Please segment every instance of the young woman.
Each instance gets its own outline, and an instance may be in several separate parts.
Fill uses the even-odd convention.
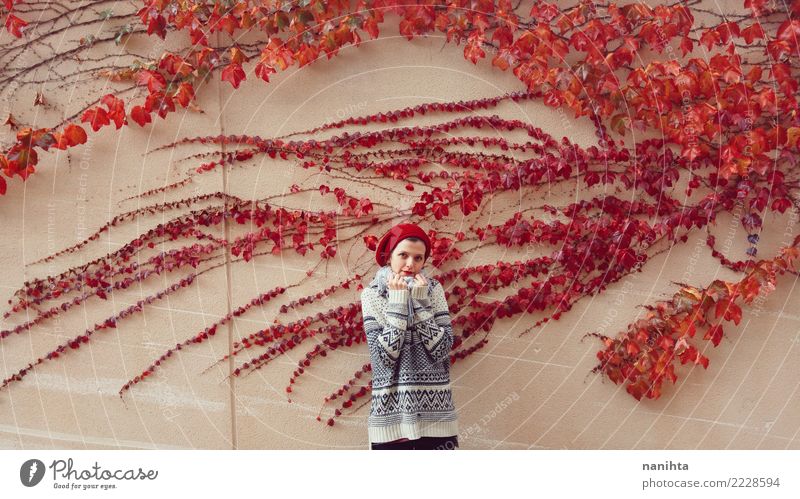
[[[430,252],[431,243],[424,230],[414,224],[399,224],[392,228],[380,241],[376,250],[376,261],[380,267],[374,279],[361,293],[363,321],[371,359],[373,379],[368,429],[371,449],[454,449],[458,447],[458,423],[450,386],[449,355],[453,342],[450,314],[442,285],[422,270]]]

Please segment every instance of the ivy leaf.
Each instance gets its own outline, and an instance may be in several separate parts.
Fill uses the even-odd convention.
[[[371,236],[366,236],[363,238],[365,243],[367,247],[370,251],[374,251],[377,249],[377,245],[378,241],[376,236],[370,235]]]
[[[149,92],[154,93],[163,90],[166,86],[166,80],[162,75],[156,72],[145,69],[139,71],[136,78],[139,85],[147,85]]]
[[[73,146],[85,143],[87,140],[87,135],[85,131],[82,126],[75,124],[68,124],[63,133],[68,141],[70,146]]]
[[[703,338],[707,340],[710,339],[715,347],[719,345],[723,336],[723,329],[721,325],[717,324],[708,329]]]
[[[187,107],[194,96],[194,89],[191,83],[186,82],[182,82],[179,86],[175,94],[176,100],[180,103],[183,108]]]
[[[27,22],[10,13],[9,13],[6,19],[5,24],[7,31],[19,39],[22,35],[22,31],[28,24]]]
[[[192,65],[188,63],[180,56],[170,53],[165,53],[159,62],[159,69],[164,70],[171,75],[178,75],[185,77],[192,73],[194,69]]]
[[[158,15],[149,17],[149,21],[147,23],[147,34],[149,35],[155,33],[161,38],[165,40],[166,32],[166,19],[162,15],[158,14]]]
[[[89,122],[94,132],[97,131],[104,126],[110,124],[110,120],[108,114],[104,109],[97,107],[86,110],[81,117],[81,122]]]
[[[131,118],[143,128],[148,122],[149,124],[152,120],[150,114],[141,106],[134,106],[131,112]]]
[[[276,72],[274,68],[264,63],[258,63],[255,68],[255,72],[256,76],[260,78],[264,81],[269,83],[269,75]]]
[[[510,67],[516,65],[516,59],[512,52],[506,48],[502,48],[498,53],[492,60],[492,65],[495,66],[504,71]]]
[[[447,205],[442,203],[435,203],[432,207],[432,211],[434,215],[437,220],[445,218],[449,215],[449,209]]]
[[[476,35],[475,33],[471,34],[468,39],[464,49],[464,56],[474,64],[477,64],[478,60],[485,57],[485,53],[481,46],[484,38],[480,35]]]
[[[101,101],[108,109],[108,117],[114,121],[116,129],[119,129],[126,121],[126,116],[124,108],[124,102],[112,94],[108,94],[103,97]]]
[[[234,88],[239,88],[240,82],[246,79],[246,76],[240,64],[236,63],[232,63],[223,68],[221,79],[224,81],[229,81]]]
[[[763,38],[765,34],[761,25],[758,21],[741,31],[740,35],[745,40],[747,44],[752,44],[756,37]]]

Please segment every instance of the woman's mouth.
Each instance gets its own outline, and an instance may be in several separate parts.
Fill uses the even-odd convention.
[[[403,271],[401,272],[405,275],[410,275],[413,273],[409,271]]]

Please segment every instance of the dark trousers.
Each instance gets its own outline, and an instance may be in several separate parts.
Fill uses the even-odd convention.
[[[422,437],[418,439],[410,440],[401,442],[371,443],[371,450],[455,450],[458,446],[458,440],[456,435],[449,437]]]

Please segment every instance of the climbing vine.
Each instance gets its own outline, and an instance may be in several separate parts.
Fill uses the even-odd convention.
[[[3,318],[25,313],[34,318],[0,330],[0,340],[34,332],[36,327],[80,304],[107,299],[113,292],[156,277],[174,276],[174,284],[97,323],[2,380],[1,389],[21,380],[39,365],[73,353],[99,333],[106,333],[146,306],[190,286],[198,276],[222,265],[229,254],[232,264],[288,251],[320,257],[301,282],[261,293],[163,353],[119,389],[120,396],[143,382],[179,351],[210,339],[228,321],[283,296],[289,287],[299,286],[345,246],[364,255],[374,250],[379,237],[396,218],[397,208],[357,192],[360,185],[378,185],[393,196],[414,196],[414,204],[399,214],[431,228],[431,262],[447,292],[455,335],[451,363],[462,361],[486,345],[496,320],[529,314],[531,325],[523,333],[561,317],[580,299],[598,294],[701,229],[719,264],[745,276],[735,283],[718,280],[705,287],[684,283],[672,299],[648,307],[649,313],[615,338],[590,332],[603,343],[594,372],[600,372],[638,398],[659,398],[664,378],[676,382],[675,360],[709,367],[710,360],[696,347],[698,330],[716,347],[725,336],[719,319],[739,323],[746,304],[763,289],[773,290],[781,273],[796,275],[797,237],[777,254],[757,260],[759,236],[767,213],[797,213],[799,127],[797,93],[800,0],[795,0],[781,10],[765,0],[745,0],[743,14],[720,18],[694,1],[658,5],[579,2],[568,7],[538,0],[524,8],[509,1],[396,2],[392,1],[324,2],[309,0],[283,2],[146,0],[135,15],[119,16],[125,26],[114,36],[79,44],[118,43],[131,36],[185,36],[188,48],[122,67],[105,67],[96,75],[133,86],[103,95],[57,126],[35,128],[7,120],[19,132],[0,157],[5,177],[28,179],[49,148],[66,149],[86,143],[88,133],[110,126],[146,126],[178,109],[196,107],[196,93],[211,76],[237,87],[249,77],[267,82],[274,73],[336,56],[340,48],[377,38],[382,24],[393,21],[408,40],[438,32],[450,43],[462,46],[465,59],[511,73],[521,82],[519,91],[469,101],[432,102],[329,123],[279,137],[249,135],[188,137],[160,147],[177,149],[186,144],[212,145],[215,150],[186,158],[196,162],[178,182],[134,196],[143,200],[168,192],[180,193],[199,175],[221,168],[248,168],[264,157],[325,176],[318,188],[293,184],[291,194],[313,194],[338,205],[336,210],[298,210],[276,204],[272,198],[244,199],[220,192],[155,203],[117,216],[82,242],[32,264],[78,252],[111,228],[156,213],[170,218],[111,253],[47,278],[31,280],[13,294]],[[304,319],[270,324],[241,338],[220,362],[235,357],[238,363],[231,376],[246,376],[291,350],[306,349],[286,387],[287,397],[317,358],[365,342],[356,292],[364,287],[366,270],[318,293],[281,305],[278,315],[309,308]],[[532,101],[570,110],[593,125],[598,144],[583,148],[565,137],[558,140],[529,122],[503,118],[495,109],[505,102]],[[554,187],[582,188],[583,198],[565,206],[535,205],[490,225],[477,222],[494,198],[511,191],[533,200]],[[733,261],[716,249],[712,228],[719,214],[734,212],[734,206],[744,207],[740,219],[750,245],[743,260]],[[329,424],[369,393],[368,363],[323,401],[319,418]],[[483,245],[536,250],[535,258],[467,267],[460,260]],[[36,31],[37,23],[25,19],[20,2],[6,2],[6,29],[20,39]],[[350,298],[350,304],[312,313],[322,298],[339,293]],[[456,216],[472,222],[467,231],[447,232],[447,222]],[[231,240],[212,235],[225,222],[240,229]],[[500,289],[508,293],[502,300],[481,301],[478,296]],[[251,32],[262,35],[257,43],[237,44],[238,35]],[[422,127],[414,123],[421,114],[435,116],[439,122]],[[5,69],[23,79],[31,67]],[[145,98],[127,97],[130,88],[146,90]],[[711,26],[696,26],[697,15],[715,20]],[[326,419],[321,411],[339,400]],[[630,147],[622,139],[630,134],[636,139]],[[6,193],[6,181],[0,176],[0,192]]]

